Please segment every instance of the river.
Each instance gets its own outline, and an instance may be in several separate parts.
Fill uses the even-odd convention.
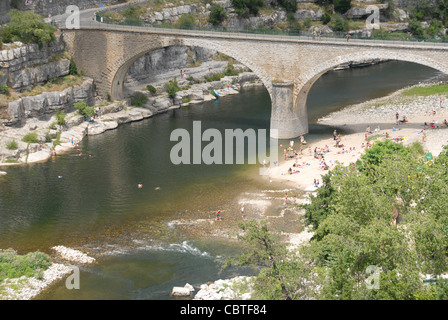
[[[269,129],[270,120],[270,98],[264,87],[245,88],[239,95],[224,97],[219,100],[181,108],[138,122],[127,124],[98,136],[87,137],[80,145],[80,151],[74,151],[43,163],[5,168],[8,174],[0,179],[0,248],[14,248],[20,253],[38,250],[49,253],[52,246],[61,245],[85,250],[99,259],[96,265],[81,267],[81,290],[67,290],[62,280],[39,296],[40,299],[170,299],[169,294],[173,286],[183,286],[186,282],[196,286],[216,279],[251,273],[250,268],[232,268],[221,270],[224,257],[238,250],[238,245],[219,238],[201,237],[201,230],[197,230],[197,236],[186,235],[173,226],[172,221],[187,217],[213,220],[217,209],[222,209],[224,218],[238,211],[240,199],[255,197],[262,190],[269,190],[282,194],[284,186],[272,184],[258,175],[259,165],[172,165],[169,152],[175,143],[170,141],[170,133],[177,128],[185,128],[191,131],[193,120],[201,121],[202,129],[215,128],[220,130],[240,128]],[[306,139],[310,141],[330,136],[333,129],[315,124],[317,119],[344,106],[389,94],[397,89],[440,76],[439,72],[419,65],[401,62],[389,62],[364,68],[328,72],[315,83],[308,97],[308,112],[311,130]],[[144,184],[142,189],[137,188],[138,183]]]

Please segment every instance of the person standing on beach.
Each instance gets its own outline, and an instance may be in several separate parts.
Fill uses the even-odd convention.
[[[333,133],[334,140],[337,140],[337,132],[335,129]]]
[[[216,216],[216,220],[218,221],[222,220],[221,217],[221,212],[222,211],[218,210]]]
[[[396,118],[396,123],[398,123],[399,115],[399,114],[397,111],[395,116]]]
[[[245,218],[244,210],[244,206],[242,206],[240,210],[241,210],[242,219],[244,220]]]

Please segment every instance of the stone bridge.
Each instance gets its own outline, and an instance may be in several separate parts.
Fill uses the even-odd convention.
[[[378,42],[366,40],[324,39],[319,41],[296,37],[256,35],[251,34],[204,32],[185,30],[173,30],[99,24],[95,26],[64,30],[64,38],[71,54],[79,69],[84,70],[85,75],[95,80],[98,92],[102,96],[110,95],[115,100],[123,100],[123,85],[128,70],[135,61],[152,50],[170,46],[194,46],[207,48],[226,54],[250,68],[262,81],[270,94],[272,106],[271,117],[271,129],[278,129],[278,135],[270,135],[276,138],[283,139],[293,138],[308,132],[308,121],[306,105],[308,92],[317,79],[326,72],[341,64],[353,61],[363,61],[367,59],[383,59],[407,61],[430,67],[448,74],[448,46],[442,44]]]

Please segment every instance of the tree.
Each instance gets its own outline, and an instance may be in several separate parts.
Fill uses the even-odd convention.
[[[223,21],[227,19],[227,13],[226,11],[221,5],[217,4],[213,4],[210,11],[209,19],[208,21],[215,26],[216,26],[220,25]]]
[[[266,221],[257,222],[255,219],[245,223],[240,222],[239,226],[243,233],[237,233],[237,238],[244,243],[245,252],[236,259],[228,259],[227,265],[233,264],[242,265],[251,265],[257,268],[261,268],[256,283],[255,289],[257,297],[265,299],[282,299],[286,300],[299,299],[309,299],[313,294],[314,289],[312,283],[314,275],[312,272],[312,267],[292,251],[288,251],[285,245],[279,240],[279,234],[269,230]]]
[[[11,17],[10,23],[2,28],[0,31],[0,35],[4,42],[10,42],[19,41],[25,43],[36,43],[42,46],[56,39],[54,34],[57,28],[45,23],[44,19],[41,16],[30,11],[24,11],[12,9],[9,14]]]
[[[94,116],[94,108],[92,107],[87,106],[87,104],[83,101],[81,101],[76,103],[75,102],[74,106],[78,111],[78,112],[86,118],[89,118]]]
[[[231,0],[232,6],[234,7],[235,11],[239,16],[244,17],[248,17],[251,15],[257,15],[259,11],[263,6],[265,1],[261,0]]]
[[[333,0],[334,8],[334,10],[338,13],[343,14],[347,12],[351,7],[351,0]]]

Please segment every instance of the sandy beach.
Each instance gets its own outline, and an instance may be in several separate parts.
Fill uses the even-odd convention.
[[[293,187],[311,192],[316,190],[314,180],[318,179],[321,186],[323,176],[338,163],[345,165],[356,162],[362,155],[368,146],[367,139],[372,144],[376,141],[387,139],[408,145],[414,142],[422,142],[425,150],[436,157],[442,150],[444,145],[448,145],[448,127],[443,123],[448,117],[447,103],[440,103],[441,99],[447,100],[446,96],[435,95],[424,97],[403,98],[399,95],[404,89],[389,96],[350,106],[319,119],[318,124],[329,126],[335,130],[340,139],[341,147],[336,147],[334,138],[331,134],[326,138],[314,143],[303,145],[302,153],[292,158],[282,159],[277,167],[270,168],[269,178],[278,181],[282,181]],[[314,157],[315,148],[319,150],[328,150],[324,155],[324,161],[328,167],[324,168],[323,161]],[[294,139],[294,151],[300,150],[300,139]],[[353,133],[341,135],[337,132],[342,128]],[[399,123],[396,119],[396,112],[399,120],[407,119],[407,123]],[[281,150],[290,146],[280,146]],[[366,133],[369,128],[369,132],[366,140]],[[430,124],[434,121],[435,125]]]

